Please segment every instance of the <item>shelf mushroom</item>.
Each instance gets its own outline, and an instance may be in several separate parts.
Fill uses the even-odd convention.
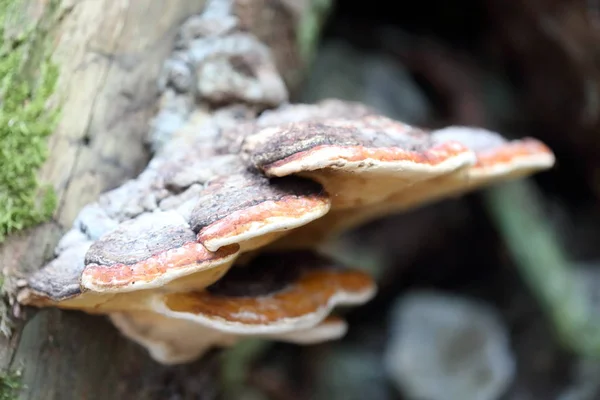
[[[362,272],[341,267],[330,261],[309,253],[287,253],[283,254],[262,254],[246,266],[234,269],[225,277],[204,291],[153,295],[146,300],[152,310],[123,312],[110,315],[116,325],[125,328],[127,336],[143,344],[147,344],[150,351],[164,363],[180,362],[182,358],[194,358],[210,347],[217,345],[229,345],[244,337],[259,337],[300,344],[307,344],[340,338],[346,331],[346,324],[341,318],[329,316],[334,307],[364,304],[375,294],[375,286],[369,276]],[[175,328],[176,341],[170,332],[175,326],[189,333],[182,338]]]
[[[500,182],[527,176],[552,167],[555,161],[552,151],[544,144],[536,139],[530,138],[508,141],[498,134],[484,129],[458,126],[441,129],[431,132],[432,140],[444,143],[458,142],[475,153],[475,162],[432,178],[419,181],[407,187],[389,189],[386,198],[374,204],[363,205],[338,209],[334,207],[327,215],[304,226],[275,243],[272,247],[279,248],[313,248],[338,234],[374,219],[426,205],[440,199],[453,197]]]
[[[332,197],[332,210],[365,206],[379,202],[394,192],[411,186],[418,182],[434,178],[475,163],[475,155],[469,148],[454,140],[436,141],[426,132],[382,116],[367,115],[360,118],[349,117],[341,119],[333,118],[316,122],[308,120],[267,128],[246,137],[242,150],[252,164],[263,171],[267,176],[276,177],[295,175],[307,177],[319,182]]]
[[[77,288],[77,275],[64,268],[45,268],[31,278],[29,291],[21,292],[21,302],[34,305],[52,305],[67,309],[78,309],[95,314],[107,314],[118,328],[128,337],[146,347],[157,361],[164,363],[178,363],[192,360],[211,347],[234,344],[241,338],[250,336],[306,344],[339,338],[346,330],[346,324],[342,319],[330,315],[335,307],[359,305],[371,299],[375,293],[375,284],[366,273],[341,266],[330,260],[309,252],[286,252],[260,255],[244,266],[235,268],[212,284],[207,283],[216,275],[205,272],[206,279],[203,286],[199,285],[192,291],[180,291],[173,288],[150,288],[134,291],[122,286],[120,291],[113,287],[111,295],[87,295],[91,292],[73,290],[66,293],[54,283],[58,281],[72,288]],[[85,270],[82,258],[77,264],[71,257],[72,266],[76,264]]]
[[[335,233],[374,218],[475,189],[491,182],[525,176],[552,167],[555,157],[546,146],[532,138],[509,142],[495,133],[469,128],[456,127],[430,132],[384,117],[357,103],[329,100],[314,105],[288,104],[251,119],[228,121],[223,117],[190,118],[189,125],[169,141],[136,179],[130,180],[82,209],[71,230],[59,242],[54,259],[30,277],[18,296],[20,303],[41,307],[51,306],[107,315],[124,335],[146,347],[157,361],[165,363],[187,362],[199,356],[210,347],[234,344],[240,337],[255,336],[306,344],[342,337],[346,329],[345,322],[331,315],[335,306],[363,304],[375,294],[375,283],[363,272],[336,266],[335,262],[311,253],[319,244]],[[293,252],[296,247],[304,247],[307,252]]]

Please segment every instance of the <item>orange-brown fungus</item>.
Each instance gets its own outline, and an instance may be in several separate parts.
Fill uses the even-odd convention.
[[[210,252],[202,244],[192,242],[179,247],[156,255],[139,262],[130,265],[124,264],[103,265],[93,264],[88,264],[82,273],[81,280],[83,287],[97,291],[123,290],[131,286],[141,286],[145,284],[152,284],[155,280],[157,285],[166,283],[176,278],[202,269],[220,265],[231,260],[239,250],[239,245],[236,244],[221,248],[216,252]]]
[[[552,151],[543,143],[535,139],[529,138],[525,138],[525,139],[508,142],[501,146],[487,150],[477,151],[477,162],[474,168],[483,168],[492,167],[499,164],[510,164],[515,160],[521,158],[527,158],[540,155],[552,155]]]
[[[350,304],[363,301],[372,295],[375,289],[373,281],[368,274],[358,271],[331,267],[323,260],[318,260],[319,265],[302,265],[303,261],[317,260],[314,256],[292,252],[284,254],[261,255],[248,266],[234,268],[229,274],[216,284],[222,287],[195,293],[176,293],[164,295],[164,303],[171,311],[199,315],[207,318],[222,319],[227,321],[250,325],[266,325],[288,319],[299,318],[330,308],[337,303]],[[265,284],[260,278],[269,275],[276,268],[291,270],[276,273],[280,278],[274,278],[270,288],[257,288]],[[247,279],[249,271],[238,271],[248,269],[256,272],[253,283]],[[237,281],[235,274],[246,275]],[[223,286],[237,285],[234,290]],[[226,282],[235,278],[235,283]],[[285,258],[283,261],[276,258]]]
[[[364,146],[319,146],[293,155],[281,160],[261,166],[267,175],[281,176],[285,174],[279,172],[285,165],[296,162],[306,165],[306,161],[314,156],[317,162],[305,170],[331,167],[336,168],[343,165],[342,163],[358,163],[357,168],[367,167],[371,163],[384,163],[407,162],[434,166],[462,154],[470,154],[470,149],[456,142],[447,142],[423,151],[412,151],[397,147],[377,148],[371,148]],[[304,170],[297,170],[296,173]]]
[[[329,209],[329,198],[324,195],[312,195],[302,197],[298,196],[286,196],[277,200],[269,200],[243,210],[237,211],[203,228],[198,232],[197,239],[208,247],[213,248],[212,243],[229,238],[238,238],[242,240],[250,237],[257,236],[261,229],[276,229],[278,224],[282,230],[308,222],[325,214]]]

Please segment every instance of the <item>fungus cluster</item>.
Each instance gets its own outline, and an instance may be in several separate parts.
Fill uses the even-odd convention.
[[[162,363],[183,363],[197,358],[210,347],[231,345],[243,337],[255,336],[301,344],[316,343],[341,337],[347,329],[344,321],[333,313],[336,307],[364,304],[375,295],[376,285],[366,273],[342,265],[319,254],[318,246],[338,233],[377,217],[402,211],[449,196],[455,196],[494,182],[521,177],[552,167],[555,158],[550,150],[536,139],[507,140],[492,132],[462,126],[428,132],[385,117],[359,104],[328,99],[315,105],[286,104],[253,118],[230,109],[212,114],[197,112],[154,158],[140,176],[101,196],[98,201],[85,207],[57,246],[55,258],[30,278],[18,297],[21,303],[41,307],[50,306],[107,315],[123,334],[147,348],[153,358]]]

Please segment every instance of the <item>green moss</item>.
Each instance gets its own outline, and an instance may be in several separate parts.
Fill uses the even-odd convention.
[[[49,36],[49,24],[47,19],[43,19],[34,26],[27,29],[16,37],[8,37],[4,27],[17,6],[16,0],[2,0],[0,4],[0,206],[0,244],[10,233],[33,226],[50,218],[56,205],[56,198],[51,186],[39,184],[37,177],[39,169],[47,158],[47,138],[55,129],[59,110],[47,108],[48,100],[55,88],[58,77],[58,69],[51,61],[49,55],[45,50]],[[50,11],[56,9],[57,1],[51,1]]]
[[[13,400],[17,399],[22,388],[23,388],[21,380],[21,371],[9,371],[7,372],[0,373],[0,400]]]

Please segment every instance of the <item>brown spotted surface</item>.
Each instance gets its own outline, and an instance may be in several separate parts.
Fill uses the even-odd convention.
[[[221,177],[209,183],[203,193],[198,197],[196,206],[192,212],[191,221],[192,229],[197,232],[201,229],[235,212],[242,211],[266,202],[283,202],[294,199],[303,199],[326,198],[321,185],[311,180],[294,177],[288,177],[276,179],[269,179],[254,171],[247,172],[230,176]],[[263,219],[270,217],[268,208],[264,214],[256,216]]]
[[[156,212],[142,215],[132,220],[126,221],[121,224],[114,230],[103,236],[91,246],[86,255],[85,260],[86,264],[95,264],[109,266],[117,264],[125,264],[130,265],[135,264],[157,255],[195,242],[195,235],[187,223],[179,214],[172,212]]]
[[[61,301],[79,295],[81,292],[79,281],[81,275],[84,269],[84,260],[86,253],[92,242],[87,241],[78,243],[61,252],[59,256],[53,260],[44,268],[31,275],[28,280],[28,288],[38,295],[43,297],[47,297],[52,301]]]
[[[187,274],[227,263],[229,258],[237,253],[239,249],[238,244],[220,248],[217,252],[209,252],[201,243],[190,242],[183,245],[149,257],[133,264],[124,264],[120,263],[110,265],[88,264],[82,274],[82,281],[91,289],[103,287],[115,290],[135,284],[141,286],[145,283],[151,283],[171,273],[179,278],[178,270],[188,270]],[[164,280],[165,284],[174,278]]]
[[[251,162],[259,168],[268,169],[269,165],[287,160],[291,157],[299,157],[312,150],[323,147],[360,149],[366,153],[371,149],[373,158],[378,159],[377,149],[380,155],[398,153],[400,149],[404,153],[420,154],[433,147],[433,143],[431,139],[425,132],[402,123],[380,116],[366,116],[360,119],[352,118],[327,120],[318,122],[308,121],[297,122],[280,126],[276,129],[265,129],[249,137],[243,150],[250,155]],[[394,159],[393,155],[386,158]]]

